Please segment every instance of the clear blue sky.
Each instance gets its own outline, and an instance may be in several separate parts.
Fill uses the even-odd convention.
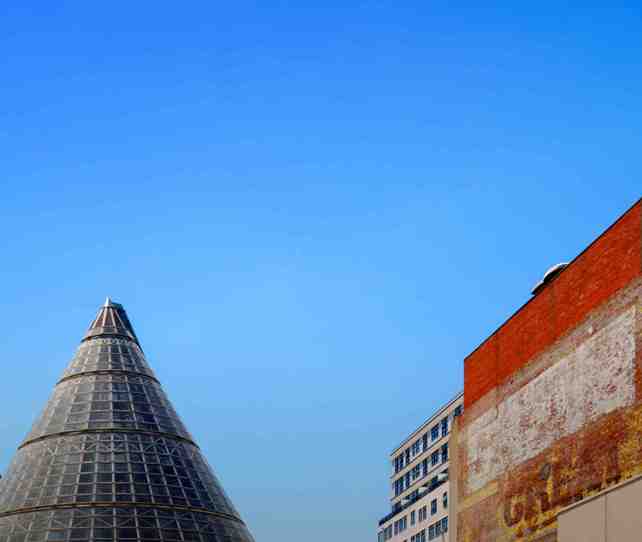
[[[0,276],[3,377],[0,398],[0,470],[4,470],[106,294],[125,304],[156,373],[260,542],[280,541],[374,540],[376,520],[388,511],[388,452],[463,384],[462,358],[529,297],[530,288],[550,265],[573,257],[642,194],[642,11],[637,1],[624,6],[570,8],[557,2],[516,3],[442,2],[235,2],[147,2],[4,2],[0,10],[0,250]]]

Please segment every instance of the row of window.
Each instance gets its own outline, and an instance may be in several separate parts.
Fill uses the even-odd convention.
[[[427,506],[424,506],[419,509],[410,513],[410,522],[411,526],[415,525],[418,515],[418,522],[422,523],[421,522],[427,519],[428,515]],[[432,499],[430,506],[430,515],[433,515],[437,513],[438,504],[437,499]],[[448,506],[448,492],[443,492],[442,499],[443,506],[446,510]]]
[[[380,542],[385,542],[393,536],[402,533],[408,526],[408,516],[404,515],[403,517],[395,521],[395,522],[379,533]],[[410,511],[410,526],[414,526],[416,523],[420,523],[428,519],[428,509],[426,505],[416,510]],[[438,504],[437,499],[433,499],[430,504],[430,516],[437,514]],[[448,506],[448,493],[444,492],[442,496],[442,504],[445,510]]]
[[[225,540],[237,540],[243,542],[251,542],[252,538],[241,522],[208,514],[140,507],[134,508],[89,507],[80,509],[64,509],[23,513],[9,516],[0,517],[0,539],[4,542],[99,542],[127,541],[138,542],[163,542],[167,541],[218,542]]]
[[[71,362],[63,374],[63,378],[85,372],[104,370],[119,370],[143,373],[150,376],[154,375],[138,345],[132,341],[113,338],[109,339],[95,339],[81,344]]]
[[[427,529],[424,529],[410,538],[410,542],[426,542],[426,536],[429,541],[434,539],[439,536],[448,532],[448,518],[447,516],[430,525]],[[383,530],[379,533],[378,542],[385,542],[390,539],[394,535],[401,533],[405,528],[405,521],[403,522],[404,526],[403,530],[396,530],[396,524],[406,519],[404,518],[395,522],[395,531],[393,531],[393,526],[392,525]],[[406,539],[404,542],[408,542]]]
[[[98,374],[78,377],[58,384],[44,411],[34,425],[27,439],[29,441],[54,433],[92,429],[138,429],[153,432],[161,432],[175,434],[188,439],[192,439],[159,384],[148,377],[128,374]]]
[[[0,500],[3,504],[0,513],[13,509],[87,502],[135,502],[200,507],[214,511],[229,512],[230,506],[198,448],[188,443],[165,437],[134,434],[107,433],[101,434],[68,435],[35,442],[20,449],[0,485]]]
[[[441,422],[434,425],[431,429],[429,433],[427,432],[414,442],[402,452],[394,458],[394,470],[395,474],[402,470],[406,466],[417,456],[427,450],[429,446],[441,437],[447,436],[449,429],[449,417],[444,417]],[[461,415],[462,411],[462,405],[458,405],[453,412],[455,417]]]
[[[407,516],[405,516],[394,522],[393,526],[393,530],[395,535],[400,533],[406,530],[407,526]]]
[[[432,540],[440,535],[448,532],[448,517],[445,517],[433,524],[428,527],[428,540]],[[426,529],[424,529],[415,535],[411,536],[410,542],[426,542]]]
[[[449,454],[448,449],[448,443],[445,443],[431,454],[430,458],[425,458],[422,462],[417,464],[410,470],[394,481],[392,485],[395,497],[400,495],[404,491],[410,487],[416,480],[426,477],[431,469],[440,464],[448,461]]]

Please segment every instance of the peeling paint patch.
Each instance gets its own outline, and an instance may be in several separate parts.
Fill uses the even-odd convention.
[[[589,422],[616,409],[632,405],[635,399],[634,370],[635,343],[634,338],[635,308],[631,308],[619,316],[525,386],[474,421],[468,429],[468,491],[477,491],[501,473],[537,455],[562,437],[575,433]]]

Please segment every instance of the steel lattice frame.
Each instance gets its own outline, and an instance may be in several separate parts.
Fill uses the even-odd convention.
[[[196,444],[176,413],[146,360],[137,338],[122,306],[108,300],[99,312],[33,428],[18,450],[0,486],[0,542],[70,542],[149,541],[253,542],[251,535]]]

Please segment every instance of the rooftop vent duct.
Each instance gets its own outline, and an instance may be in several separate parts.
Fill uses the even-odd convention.
[[[545,273],[541,281],[540,281],[533,287],[531,291],[532,295],[536,295],[549,283],[564,269],[568,266],[568,262],[563,262],[555,265],[548,269]]]

